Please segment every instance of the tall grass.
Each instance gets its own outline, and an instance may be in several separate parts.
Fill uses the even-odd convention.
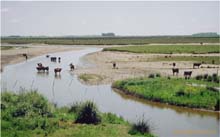
[[[113,136],[117,137],[124,136],[129,136],[128,131],[130,126],[128,122],[124,121],[124,119],[113,114],[109,113],[100,113],[96,106],[93,102],[89,101],[82,103],[74,103],[71,107],[67,107],[55,108],[53,104],[49,103],[46,98],[39,94],[35,91],[29,92],[25,92],[23,91],[18,94],[13,93],[9,92],[1,92],[1,136],[5,137],[9,137],[44,136],[81,136],[85,137],[108,136]],[[97,124],[95,126],[90,124]]]
[[[151,125],[149,120],[145,120],[144,117],[144,115],[142,118],[137,121],[137,122],[132,124],[130,131],[129,129],[129,134],[134,135],[144,135],[148,137],[153,137],[152,133],[151,135],[153,129],[152,125]]]
[[[75,122],[78,123],[94,124],[97,124],[101,122],[101,118],[100,113],[97,108],[97,107],[93,102],[89,101],[86,102],[82,104],[81,105],[78,112]]]
[[[113,87],[122,90],[124,93],[148,100],[164,103],[167,103],[172,105],[188,107],[193,108],[201,108],[211,110],[216,110],[218,103],[220,99],[219,92],[213,92],[213,90],[209,88],[212,87],[219,87],[219,83],[200,80],[191,79],[189,80],[185,80],[181,78],[174,78],[167,80],[169,79],[163,78],[139,78],[141,79],[135,78],[137,79],[131,79],[119,81],[117,81],[113,83]],[[202,86],[206,84],[206,87]]]

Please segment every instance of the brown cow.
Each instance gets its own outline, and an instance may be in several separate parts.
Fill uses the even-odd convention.
[[[56,76],[58,72],[60,75],[60,73],[62,69],[63,68],[55,68],[54,70]]]

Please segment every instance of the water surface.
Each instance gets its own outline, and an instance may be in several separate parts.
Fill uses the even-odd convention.
[[[22,88],[29,89],[37,89],[42,94],[46,96],[51,102],[55,103],[59,106],[70,105],[74,102],[90,100],[94,101],[102,112],[111,112],[123,117],[130,122],[134,122],[143,117],[150,120],[150,122],[153,126],[155,128],[154,133],[162,137],[204,137],[217,137],[219,132],[219,121],[217,113],[209,113],[193,111],[189,109],[178,108],[145,101],[139,99],[135,99],[128,96],[122,95],[112,90],[110,85],[101,85],[91,86],[85,85],[79,82],[76,75],[69,71],[69,64],[72,63],[80,67],[93,65],[81,58],[85,55],[102,49],[100,48],[86,48],[78,51],[73,51],[50,54],[52,56],[61,57],[61,62],[59,63],[50,62],[50,59],[44,56],[40,56],[29,60],[28,61],[5,67],[3,72],[1,75],[1,89],[16,92],[20,92]],[[51,67],[49,73],[38,73],[35,66],[40,62],[47,66]],[[53,70],[56,67],[60,67],[63,69],[60,76],[55,77]],[[208,134],[200,134],[205,132]]]

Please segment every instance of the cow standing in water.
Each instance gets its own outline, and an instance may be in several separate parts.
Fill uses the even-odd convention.
[[[60,64],[61,60],[61,57],[58,57],[58,61]]]
[[[75,67],[72,63],[68,66],[70,66],[70,70],[72,71],[76,68]]]
[[[51,59],[51,62],[56,62],[56,59],[58,58],[54,57],[49,58]]]
[[[174,76],[175,72],[177,76],[179,73],[179,69],[178,68],[174,68],[172,69],[173,75]]]
[[[42,63],[37,63],[38,66],[35,68],[39,71],[37,72],[43,71],[43,72],[47,71],[48,72],[49,71],[49,67],[47,66],[48,67],[44,67]]]
[[[59,75],[60,73],[62,69],[63,68],[55,68],[54,70],[56,76],[58,72]]]
[[[191,75],[192,75],[192,71],[184,71],[184,75],[185,79],[190,79]]]

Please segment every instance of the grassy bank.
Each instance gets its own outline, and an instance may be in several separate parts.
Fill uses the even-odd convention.
[[[14,49],[16,47],[10,46],[0,46],[0,50],[5,50]]]
[[[204,37],[176,36],[155,36],[153,37],[71,37],[47,37],[43,38],[37,37],[7,37],[1,38],[1,43],[19,44],[36,43],[50,44],[77,45],[121,45],[136,44],[140,44],[159,43],[201,43],[199,42],[208,43],[219,43],[219,37]]]
[[[219,51],[220,46],[218,45],[146,45],[144,46],[135,46],[121,47],[117,47],[105,48],[102,50],[107,51],[117,51],[124,52],[141,53],[162,53],[166,54],[179,53],[190,53],[197,54],[202,53],[200,54],[207,53],[220,53],[220,49]]]
[[[9,92],[1,92],[1,136],[8,137],[16,137],[42,136],[61,137],[69,136],[84,137],[94,137],[101,136],[110,137],[133,136],[129,133],[133,129],[129,123],[125,121],[121,118],[113,114],[109,113],[100,113],[95,104],[91,102],[79,103],[74,104],[70,107],[66,107],[58,108],[52,104],[48,102],[46,98],[36,92],[24,92],[16,94]],[[147,136],[152,137],[152,135],[146,132],[140,135],[143,136]],[[141,133],[139,131],[133,135],[138,135]]]
[[[24,48],[28,48],[29,47],[21,46],[23,47],[10,46],[0,46],[0,50],[9,50],[19,48],[20,49]]]
[[[189,61],[200,62],[204,64],[212,64],[219,65],[220,63],[220,57],[218,56],[173,56],[169,57],[166,58],[164,57],[159,57],[153,58],[147,61]]]
[[[125,94],[129,94],[134,96],[148,100],[164,103],[167,103],[172,105],[181,106],[192,108],[195,108],[211,110],[219,110],[219,99],[220,101],[219,91],[214,88],[215,87],[219,87],[219,83],[217,82],[212,82],[213,79],[210,79],[210,75],[206,78],[196,78],[199,80],[193,79],[186,80],[181,78],[172,78],[170,79],[157,77],[153,78],[141,78],[124,80],[113,83],[113,87],[118,89],[125,93]]]

